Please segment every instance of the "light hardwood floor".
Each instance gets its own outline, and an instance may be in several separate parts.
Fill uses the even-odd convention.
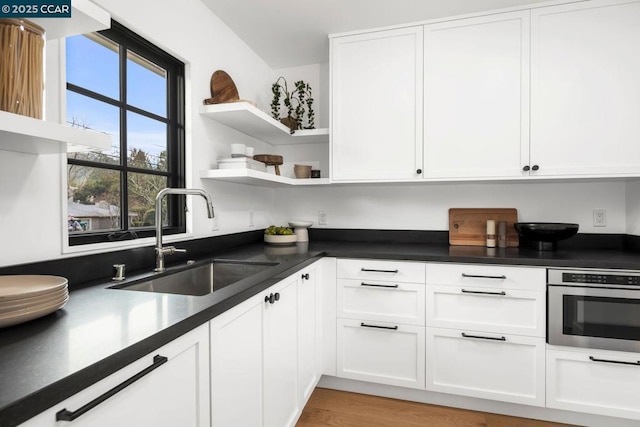
[[[514,417],[418,403],[320,388],[316,388],[305,408],[296,427],[432,427],[559,427],[568,425]]]

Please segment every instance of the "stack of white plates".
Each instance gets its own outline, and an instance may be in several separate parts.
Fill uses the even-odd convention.
[[[40,275],[9,275],[0,277],[0,327],[5,327],[21,323],[41,317],[51,313],[65,305],[69,298],[67,279],[63,277]]]

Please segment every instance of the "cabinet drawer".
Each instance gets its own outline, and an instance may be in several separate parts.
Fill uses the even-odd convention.
[[[337,292],[338,308],[338,317],[356,319],[363,319],[404,324],[425,325],[425,285],[418,283],[397,283],[369,280],[361,280],[339,279]]]
[[[428,326],[485,331],[545,337],[546,333],[546,320],[545,311],[546,293],[542,291],[532,291],[490,288],[439,286],[427,285],[426,290],[426,317]]]
[[[477,264],[426,264],[426,280],[428,284],[466,287],[470,286],[479,287],[546,291],[546,268],[483,265]]]
[[[513,335],[473,332],[446,329],[426,328],[427,365],[426,374],[426,386],[428,390],[537,406],[544,406],[545,344],[544,338],[525,337]]]
[[[636,353],[582,351],[582,352],[547,350],[547,407],[596,414],[627,418],[640,419],[640,407],[637,400],[640,395],[640,355]]]
[[[338,355],[338,377],[347,378],[391,385],[424,389],[425,375],[425,328],[423,327],[347,319],[338,319],[337,345]]]
[[[337,277],[340,278],[364,280],[377,280],[410,283],[425,283],[425,264],[420,262],[353,259],[339,259],[337,262]]]

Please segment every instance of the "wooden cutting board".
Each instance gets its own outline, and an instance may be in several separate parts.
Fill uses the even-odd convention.
[[[513,224],[517,222],[517,209],[513,208],[451,208],[449,211],[449,244],[451,245],[486,246],[486,224],[487,220],[495,220],[496,224],[496,247],[497,245],[498,222],[503,221],[507,222],[507,247],[518,247],[519,243],[518,235]]]

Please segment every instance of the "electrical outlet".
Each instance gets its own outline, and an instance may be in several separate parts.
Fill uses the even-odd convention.
[[[327,213],[324,211],[318,211],[318,225],[327,225]]]
[[[593,212],[593,226],[596,227],[606,227],[606,210],[604,209],[594,209]]]

